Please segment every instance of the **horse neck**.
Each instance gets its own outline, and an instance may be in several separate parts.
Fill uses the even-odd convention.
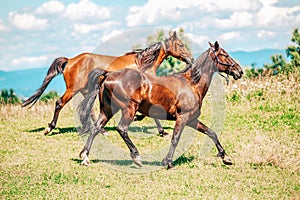
[[[139,67],[140,71],[144,72],[148,69],[152,67],[153,67],[154,74],[156,74],[156,70],[166,56],[162,47],[161,43],[156,43],[138,53],[136,57],[138,61],[137,63],[139,63]]]
[[[157,69],[166,57],[168,56],[165,52],[163,48],[161,48],[158,55],[154,61],[152,65],[152,69],[154,74],[156,75],[156,73]]]
[[[196,67],[200,67],[201,69],[200,79],[196,82],[193,83],[193,86],[198,94],[200,98],[201,103],[206,94],[208,90],[212,80],[212,78],[214,74],[217,70],[217,67],[215,66],[213,61],[208,51],[207,56],[204,60],[204,62],[200,63],[195,62],[195,64],[199,66],[194,66]]]

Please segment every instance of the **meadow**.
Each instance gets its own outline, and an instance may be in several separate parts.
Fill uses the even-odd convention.
[[[129,152],[114,128],[117,120],[113,120],[108,126],[109,136],[99,136],[93,147],[90,157],[92,164],[87,167],[79,165],[81,161],[78,155],[84,144],[83,139],[79,136],[76,128],[78,124],[75,115],[76,110],[71,103],[62,110],[56,129],[48,136],[43,136],[43,130],[51,119],[54,108],[54,102],[39,103],[30,109],[25,109],[18,105],[0,105],[0,199],[300,199],[300,77],[299,72],[288,76],[282,75],[253,80],[243,79],[236,82],[232,81],[228,86],[224,84],[226,104],[224,108],[224,120],[218,133],[221,142],[235,163],[231,166],[227,166],[222,163],[221,159],[216,157],[217,152],[214,146],[208,146],[209,150],[206,154],[201,153],[207,137],[201,133],[193,135],[192,143],[175,159],[175,169],[167,170],[160,164],[161,160],[155,159],[145,163],[142,168],[135,167],[130,160]],[[145,154],[162,148],[170,143],[170,136],[162,138],[156,135],[151,119],[145,119],[140,122],[133,122],[129,134],[141,152]],[[102,141],[113,143],[116,149],[124,149],[127,153],[124,159],[111,155],[111,161],[102,158],[99,148],[105,146]],[[211,111],[213,108],[209,93],[204,103],[200,120],[210,126],[212,119]],[[172,133],[172,123],[164,122],[167,132]],[[189,140],[183,137],[180,142],[183,146]]]

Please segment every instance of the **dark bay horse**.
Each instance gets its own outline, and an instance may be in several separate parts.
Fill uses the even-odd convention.
[[[217,137],[216,133],[198,120],[203,100],[208,90],[214,73],[220,71],[232,76],[236,80],[242,77],[243,72],[241,68],[227,53],[224,49],[220,48],[218,42],[214,42],[214,46],[210,43],[210,48],[206,51],[193,63],[177,74],[163,77],[159,77],[129,69],[124,69],[117,72],[110,72],[100,69],[94,70],[89,77],[89,93],[81,103],[78,111],[80,119],[83,125],[81,133],[84,134],[90,133],[86,144],[80,154],[83,165],[89,165],[89,159],[88,157],[94,137],[100,132],[104,132],[103,128],[116,112],[121,109],[121,119],[116,128],[130,150],[131,156],[135,164],[142,167],[142,163],[138,150],[131,140],[128,135],[128,128],[136,113],[138,111],[147,116],[159,119],[174,120],[175,124],[170,148],[167,156],[163,159],[163,163],[168,169],[173,167],[172,162],[173,155],[181,134],[185,126],[191,127],[205,134],[211,138],[215,144],[218,150],[218,156],[221,157],[225,164],[233,164],[230,158],[225,152]],[[91,122],[90,117],[90,113],[96,97],[99,92],[100,102],[100,118],[96,125]]]
[[[86,87],[88,80],[88,75],[93,69],[98,68],[105,69],[109,71],[116,71],[125,68],[137,69],[142,72],[143,72],[152,67],[154,73],[155,75],[157,69],[164,59],[170,55],[187,63],[191,63],[194,59],[183,43],[177,36],[175,31],[171,37],[163,41],[155,43],[143,50],[133,51],[121,56],[117,57],[88,53],[84,53],[72,58],[60,57],[54,60],[48,71],[46,76],[41,86],[33,95],[23,102],[22,107],[34,105],[38,99],[42,94],[52,79],[59,74],[63,74],[66,86],[66,90],[63,95],[56,103],[53,119],[45,130],[44,135],[48,134],[51,130],[55,128],[59,114],[64,105],[71,100],[74,95],[80,92],[85,96],[87,91]],[[158,120],[155,120],[158,126],[159,132],[164,132]]]

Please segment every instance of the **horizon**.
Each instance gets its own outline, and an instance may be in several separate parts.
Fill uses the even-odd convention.
[[[268,49],[263,49],[252,51],[246,51],[240,50],[229,52],[231,51],[227,52],[231,55],[232,54],[240,53],[251,54],[260,52],[265,51],[275,51],[278,53],[282,53],[286,51],[285,49],[276,49],[266,48]],[[0,72],[8,73],[11,72],[15,72],[31,70],[36,69],[48,69],[52,62],[55,58],[53,58],[53,60],[47,65],[43,66],[39,66],[35,67],[22,69],[8,70],[2,70],[0,65]],[[260,66],[255,66],[255,68],[259,68],[264,66],[262,65],[268,63],[268,61],[271,62],[270,58],[267,56],[269,56],[269,54],[265,56],[264,55],[263,59],[268,57],[268,58],[269,59],[264,61],[266,62],[261,62],[257,64]],[[254,63],[255,61],[254,59],[252,62],[250,57],[247,62],[247,64],[243,63],[240,63],[243,68],[251,67],[249,63]],[[283,54],[283,56],[287,59],[289,59],[286,54]],[[238,60],[236,61],[241,61],[237,58],[234,57],[233,58]],[[1,78],[0,76],[0,80],[1,82]],[[193,56],[196,57],[198,56]]]
[[[36,68],[24,69],[12,71],[0,71],[0,89],[13,89],[18,96],[23,99],[32,95],[35,91],[41,84],[48,70],[51,63],[48,64],[50,65]],[[281,53],[286,50],[280,50],[273,49],[269,50],[254,51],[254,53],[236,52],[236,54],[233,52],[228,52],[235,60],[238,55],[241,58],[237,60],[243,69],[251,68],[251,64],[256,63],[254,66],[256,69],[262,67],[261,64],[265,64],[272,61],[268,58],[272,55],[274,55],[273,52]],[[45,92],[46,93],[50,91],[57,91],[61,96],[65,90],[65,85],[62,74],[53,79],[47,88]],[[248,62],[250,65],[244,65],[243,61],[244,62]],[[261,51],[266,51],[262,53]]]

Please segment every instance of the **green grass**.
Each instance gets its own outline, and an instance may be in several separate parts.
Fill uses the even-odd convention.
[[[83,141],[78,135],[76,129],[77,125],[71,103],[61,113],[56,129],[48,136],[43,136],[43,130],[52,117],[54,106],[54,102],[47,104],[41,103],[30,109],[25,109],[18,106],[5,105],[0,107],[0,199],[300,199],[300,124],[300,98],[300,84],[298,79],[287,81],[279,77],[273,77],[269,80],[259,81],[252,81],[246,80],[237,82],[238,86],[232,85],[226,86],[226,116],[220,140],[227,152],[235,162],[233,166],[225,166],[220,159],[216,157],[217,152],[215,148],[203,156],[200,152],[206,137],[201,134],[196,134],[192,140],[192,144],[184,154],[177,156],[174,170],[167,170],[160,165],[160,159],[147,163],[147,158],[142,169],[134,167],[129,158],[129,152],[121,139],[114,130],[114,126],[118,121],[113,121],[107,126],[110,133],[105,139],[118,148],[124,151],[127,157],[121,160],[117,157],[110,162],[104,162],[99,154],[99,150],[103,137],[97,137],[90,156],[92,163],[89,167],[80,166],[81,160],[77,157],[83,146]],[[170,137],[163,138],[156,136],[156,130],[151,119],[146,119],[141,122],[134,122],[131,127],[130,135],[142,154],[148,154],[165,146],[169,147]],[[211,103],[208,97],[204,104],[200,119],[209,126],[210,120]],[[171,132],[172,123],[165,122],[166,131]],[[138,136],[136,132],[145,132]],[[182,138],[183,143],[188,142]]]

